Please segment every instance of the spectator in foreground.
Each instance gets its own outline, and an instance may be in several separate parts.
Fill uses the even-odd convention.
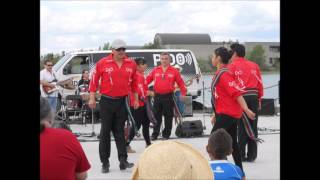
[[[43,180],[85,180],[87,177],[87,172],[89,168],[90,170],[90,165],[84,152],[80,144],[75,135],[71,132],[65,129],[58,128],[58,129],[50,127],[52,126],[54,115],[50,106],[48,102],[44,97],[40,97],[40,179]]]

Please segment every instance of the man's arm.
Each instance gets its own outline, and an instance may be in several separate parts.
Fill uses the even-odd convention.
[[[176,81],[181,91],[182,96],[186,96],[187,90],[184,82],[182,78],[181,77],[180,73],[178,71],[176,74]]]
[[[154,73],[155,69],[153,69],[146,78],[146,84],[149,85],[154,79]]]
[[[132,78],[131,86],[131,90],[134,95],[134,105],[133,103],[134,109],[137,109],[139,106],[138,92],[137,94],[138,90],[139,92],[138,86],[139,82],[138,77],[136,73],[136,65],[133,71]]]
[[[255,118],[255,113],[254,113],[248,108],[247,104],[242,96],[243,95],[237,97],[237,101],[243,110],[248,116],[251,120],[254,120]]]
[[[99,85],[100,76],[101,76],[99,69],[100,65],[101,64],[97,63],[96,66],[91,75],[91,79],[90,81],[89,88],[90,96],[88,104],[90,108],[95,108],[96,104],[95,99],[95,93]]]
[[[100,70],[100,65],[101,64],[97,63],[95,69],[93,69],[93,71],[91,75],[91,81],[90,79],[89,90],[91,94],[91,92],[95,93],[99,85],[100,76],[101,76],[100,72],[99,68]]]
[[[40,84],[44,86],[55,87],[55,85],[51,84],[48,82],[44,80],[40,80]]]

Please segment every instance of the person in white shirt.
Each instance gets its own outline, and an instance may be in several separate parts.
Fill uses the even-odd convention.
[[[56,111],[57,102],[58,92],[58,88],[55,83],[58,81],[52,69],[53,65],[53,62],[50,60],[45,60],[44,63],[44,69],[40,71],[40,82],[41,96],[47,98],[48,101],[51,107],[54,112]]]

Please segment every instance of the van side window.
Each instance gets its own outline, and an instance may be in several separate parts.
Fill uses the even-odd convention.
[[[89,62],[88,58],[90,58],[87,56],[76,56],[72,58],[65,67],[66,69],[67,74],[81,74],[84,69],[89,69]]]

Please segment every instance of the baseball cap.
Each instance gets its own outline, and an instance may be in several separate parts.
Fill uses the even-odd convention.
[[[122,48],[126,48],[126,43],[121,39],[115,39],[111,44],[111,48],[114,49]]]

